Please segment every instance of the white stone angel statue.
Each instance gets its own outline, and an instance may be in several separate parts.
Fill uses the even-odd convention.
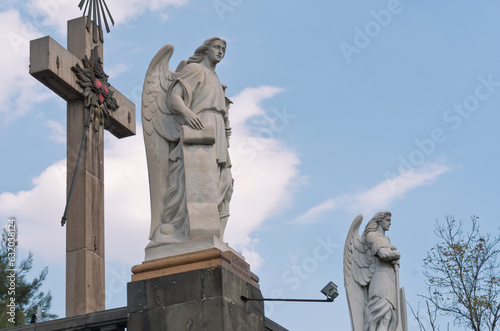
[[[361,237],[359,235],[359,228],[363,219],[362,215],[358,215],[354,220],[349,230],[344,249],[344,280],[350,313],[352,330],[357,331],[407,331],[407,324],[404,288],[399,289],[399,265],[400,253],[385,234],[391,224],[391,212],[384,211],[377,213],[368,223]]]
[[[225,89],[215,72],[216,65],[221,61],[225,54],[226,42],[220,38],[215,37],[206,40],[187,61],[182,61],[174,73],[169,68],[169,62],[174,50],[173,45],[165,45],[154,57],[148,69],[144,84],[142,99],[142,119],[150,185],[151,215],[150,246],[165,243],[183,242],[192,239],[186,194],[186,175],[188,170],[183,158],[183,145],[180,140],[183,130],[203,131],[205,127],[213,128],[215,137],[213,145],[215,149],[214,169],[215,185],[208,187],[203,178],[197,178],[197,183],[207,190],[212,191],[220,219],[221,238],[229,216],[229,203],[233,189],[233,181],[230,168],[231,164],[228,152],[228,138],[231,132],[229,125],[228,112],[230,101],[225,95]]]

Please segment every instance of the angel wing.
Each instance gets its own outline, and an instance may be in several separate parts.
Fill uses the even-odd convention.
[[[178,115],[173,114],[167,106],[168,92],[175,82],[178,75],[169,69],[169,62],[174,50],[173,46],[169,44],[161,48],[150,63],[146,75],[143,88],[142,99],[142,120],[150,186],[151,212],[151,221],[150,240],[157,227],[161,224],[167,192],[168,164],[170,149],[170,141],[178,141],[182,120]]]
[[[359,228],[363,219],[363,215],[358,215],[354,220],[349,230],[344,247],[344,283],[350,312],[352,331],[362,331],[364,328],[364,310],[368,294],[367,287],[372,277],[375,267],[373,255],[366,245],[363,238],[359,236]]]

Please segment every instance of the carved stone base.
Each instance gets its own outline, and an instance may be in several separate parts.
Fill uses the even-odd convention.
[[[212,248],[216,248],[224,252],[229,251],[238,256],[242,259],[245,260],[243,256],[221,240],[217,237],[213,236],[207,236],[207,237],[181,242],[156,244],[151,242],[145,249],[145,261],[147,261],[189,253],[200,251]]]
[[[203,250],[143,262],[143,264],[132,267],[132,281],[136,281],[180,273],[189,271],[221,266],[235,274],[253,286],[259,288],[258,282],[259,278],[250,271],[250,267],[241,256],[230,251],[224,252],[217,248],[212,248]]]

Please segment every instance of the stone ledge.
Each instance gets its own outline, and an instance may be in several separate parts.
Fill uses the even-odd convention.
[[[212,248],[169,257],[146,261],[132,268],[132,281],[138,281],[190,271],[220,266],[232,272],[249,283],[254,287],[259,288],[259,280],[257,276],[251,272],[249,264],[237,255],[230,251],[224,252],[216,248]]]
[[[184,242],[162,243],[156,243],[150,242],[145,250],[145,260],[146,262],[158,259],[177,256],[188,253],[193,253],[213,248],[219,249],[221,251],[225,252],[230,251],[241,259],[246,260],[243,256],[217,237],[215,236],[208,236],[206,237],[190,240]]]

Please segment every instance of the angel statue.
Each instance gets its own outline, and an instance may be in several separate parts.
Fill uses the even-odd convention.
[[[350,228],[344,247],[344,280],[353,331],[407,331],[407,322],[404,289],[399,287],[399,265],[400,253],[390,242],[389,237],[385,236],[385,232],[389,230],[391,223],[391,212],[383,211],[377,213],[368,223],[361,237],[359,235],[359,228],[363,219],[362,215],[358,215],[354,220]]]
[[[142,118],[150,187],[151,211],[150,247],[163,243],[177,243],[193,239],[193,217],[203,217],[203,210],[193,210],[192,205],[204,206],[204,201],[197,201],[199,192],[210,194],[214,202],[214,212],[221,239],[229,216],[229,204],[233,190],[233,181],[231,173],[231,164],[228,152],[230,130],[228,116],[228,110],[231,102],[225,95],[226,86],[221,84],[215,70],[216,66],[224,57],[227,43],[220,38],[214,37],[206,40],[187,61],[182,61],[173,73],[169,68],[169,62],[174,50],[173,45],[166,45],[155,55],[147,71],[143,89],[142,102]],[[189,163],[185,158],[187,146],[183,141],[183,136],[190,131],[196,144],[199,139],[199,146],[211,144],[214,157],[210,164],[199,164],[198,159],[204,157],[203,152],[194,155],[195,163]],[[210,181],[205,180],[195,169],[210,170]],[[203,141],[205,132],[210,132],[212,141]]]

